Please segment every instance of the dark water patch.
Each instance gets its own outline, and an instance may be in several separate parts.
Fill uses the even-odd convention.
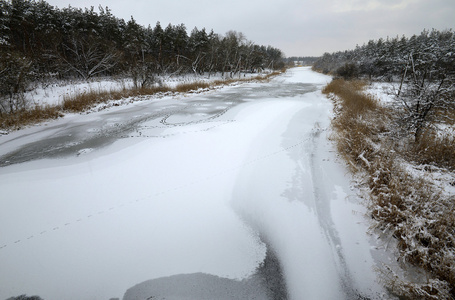
[[[153,299],[180,300],[211,300],[215,299],[219,300],[244,299],[268,299],[267,294],[265,290],[257,279],[253,278],[240,281],[202,273],[196,273],[192,274],[184,274],[150,280],[144,282],[134,286],[126,291],[123,300]]]
[[[250,299],[273,300],[288,300],[288,295],[282,269],[278,259],[274,251],[269,247],[267,247],[266,256],[264,260],[257,268],[255,273],[246,279],[240,280],[231,279],[203,273],[183,274],[149,280],[138,284],[128,289],[124,295],[123,300],[131,300],[148,299],[159,300],[163,299],[170,300],[213,300]]]

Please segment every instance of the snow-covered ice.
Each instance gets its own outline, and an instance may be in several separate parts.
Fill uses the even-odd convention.
[[[75,115],[0,137],[0,160],[11,160],[0,168],[0,299],[23,294],[38,295],[45,299],[106,299],[123,296],[127,289],[147,280],[182,274],[209,274],[214,276],[197,275],[232,287],[225,279],[245,279],[251,276],[266,256],[266,246],[274,250],[283,270],[290,299],[350,299],[354,294],[376,300],[385,293],[376,282],[375,265],[359,200],[350,188],[350,178],[328,138],[332,104],[319,91],[331,78],[315,73],[308,68],[295,68],[267,83],[251,83],[187,97],[165,97],[159,100],[139,102],[86,115]]]

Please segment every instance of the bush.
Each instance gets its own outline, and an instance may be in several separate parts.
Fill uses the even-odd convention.
[[[344,65],[340,67],[335,71],[335,75],[347,80],[351,79],[358,78],[359,74],[359,69],[356,64],[352,63],[345,63]]]
[[[0,114],[14,112],[18,110],[27,108],[23,95],[31,79],[32,73],[32,62],[27,58],[21,56],[17,53],[11,52],[13,53],[4,53],[0,55]]]

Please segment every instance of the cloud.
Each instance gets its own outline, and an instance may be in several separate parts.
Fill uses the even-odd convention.
[[[385,10],[398,10],[403,9],[415,3],[419,2],[419,0],[346,0],[341,2],[337,1],[333,3],[333,11],[336,12],[364,11]]]

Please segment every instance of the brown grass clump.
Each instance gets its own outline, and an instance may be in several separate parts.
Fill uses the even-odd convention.
[[[363,82],[333,80],[323,91],[334,101],[336,115],[332,122],[334,137],[339,153],[345,158],[352,170],[366,176],[370,201],[369,210],[374,222],[374,228],[385,234],[394,237],[397,243],[401,263],[413,265],[428,273],[427,282],[412,282],[398,276],[389,266],[382,270],[383,279],[393,293],[407,299],[453,299],[455,295],[455,232],[455,197],[445,194],[428,181],[407,171],[399,162],[408,157],[419,158],[421,162],[452,166],[454,158],[453,136],[438,136],[427,132],[417,144],[410,144],[405,147],[409,151],[402,151],[403,147],[392,131],[395,115],[389,110],[382,107],[371,97],[362,93]]]
[[[446,133],[441,135],[439,135],[435,132],[431,130],[426,130],[419,140],[408,147],[409,154],[412,154],[412,158],[422,164],[433,164],[439,167],[444,167],[455,171],[455,138],[453,134]]]
[[[91,91],[69,96],[64,96],[63,101],[62,109],[65,111],[74,112],[78,112],[83,111],[87,109],[93,105],[99,103],[106,101],[110,98],[111,94],[105,91],[101,92],[97,91]]]
[[[129,89],[125,89],[117,91],[115,90],[111,91],[95,90],[91,90],[86,92],[64,97],[63,101],[62,110],[70,112],[81,112],[91,108],[95,105],[102,103],[106,103],[113,100],[118,100],[130,97],[150,95],[172,91],[172,89],[165,87],[149,87],[151,88]]]
[[[13,113],[0,115],[0,128],[6,129],[11,128],[15,129],[19,129],[23,126],[35,124],[44,120],[55,119],[63,116],[60,106],[46,106],[42,107],[38,106],[32,109],[28,110],[20,110]]]
[[[331,82],[323,89],[323,93],[328,94],[332,93],[342,98],[343,103],[343,107],[350,111],[347,113],[351,114],[356,115],[375,110],[379,108],[377,101],[371,96],[360,93],[366,84],[364,81],[347,81],[343,79],[336,79]]]
[[[173,91],[177,92],[184,93],[192,91],[196,91],[200,89],[207,89],[211,87],[211,84],[206,82],[198,81],[190,83],[182,84],[177,85]]]
[[[335,137],[339,153],[349,162],[350,166],[356,169],[358,164],[369,166],[371,160],[373,160],[377,147],[376,143],[381,134],[387,130],[385,124],[389,116],[387,110],[378,105],[377,101],[372,97],[361,93],[361,89],[364,87],[365,83],[360,81],[346,81],[342,79],[337,79],[328,84],[322,91],[336,101],[338,109],[337,115],[332,122],[332,125],[338,134]]]

